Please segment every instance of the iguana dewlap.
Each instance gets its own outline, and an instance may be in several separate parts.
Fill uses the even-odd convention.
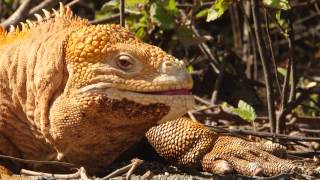
[[[186,113],[193,105],[193,98],[189,92],[192,87],[192,80],[185,70],[184,64],[159,48],[142,42],[126,29],[116,25],[90,25],[88,21],[73,15],[69,8],[61,7],[52,18],[50,13],[44,10],[44,17],[36,15],[38,21],[23,23],[22,30],[12,28],[10,33],[0,29],[0,153],[28,159],[41,160],[57,160],[70,162],[94,169],[104,167],[112,162],[123,152],[143,137],[147,130],[159,123],[174,120]],[[220,173],[214,169],[215,160],[219,161],[218,166],[224,163],[228,168],[224,172],[228,172],[234,169],[240,173],[252,175],[260,173],[262,169],[265,174],[276,174],[292,170],[292,165],[267,153],[255,146],[251,146],[253,152],[241,151],[241,147],[250,143],[231,137],[220,136],[209,131],[200,125],[185,119],[179,119],[154,128],[148,132],[148,137],[154,146],[161,155],[183,165],[202,166],[204,170]],[[268,161],[279,164],[280,168],[275,168]],[[250,166],[250,170],[245,169]]]

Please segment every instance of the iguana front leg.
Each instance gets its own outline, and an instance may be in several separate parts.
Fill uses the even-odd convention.
[[[288,173],[293,171],[297,168],[291,161],[278,158],[269,152],[274,152],[278,153],[284,151],[283,147],[276,145],[262,145],[252,142],[246,141],[240,138],[229,136],[216,134],[203,126],[186,118],[180,118],[180,119],[162,124],[149,130],[146,135],[149,141],[159,154],[169,161],[181,165],[197,167],[202,167],[203,170],[217,174],[226,174],[235,171],[241,174],[250,176],[257,175],[274,175],[282,173]]]

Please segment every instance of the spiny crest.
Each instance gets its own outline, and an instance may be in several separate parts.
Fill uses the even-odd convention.
[[[40,25],[50,19],[59,18],[64,18],[62,19],[72,22],[77,22],[84,25],[89,23],[88,22],[88,21],[77,16],[73,15],[73,13],[69,6],[64,6],[60,1],[60,6],[59,10],[52,9],[52,13],[45,9],[42,9],[43,13],[43,15],[38,14],[34,14],[35,18],[37,19],[36,21],[26,20],[26,22],[20,22],[21,30],[18,25],[16,26],[11,25],[8,31],[4,30],[6,29],[0,26],[0,44],[10,41],[16,37],[25,34],[31,30],[32,29]]]

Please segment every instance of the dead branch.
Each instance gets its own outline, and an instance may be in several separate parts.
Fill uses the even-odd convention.
[[[254,25],[254,30],[258,49],[263,69],[266,86],[266,90],[268,109],[268,116],[270,119],[270,128],[271,132],[275,132],[276,122],[276,118],[275,111],[273,85],[272,86],[273,79],[271,73],[271,69],[269,63],[268,64],[266,57],[267,59],[266,53],[265,46],[262,41],[262,36],[261,23],[259,17],[259,5],[260,0],[251,0],[252,10]]]
[[[4,28],[8,28],[11,25],[15,25],[19,23],[21,21],[26,18],[28,14],[30,9],[35,5],[36,1],[37,0],[26,0],[22,2],[22,3],[16,11],[7,19],[3,22],[1,24]]]
[[[107,180],[113,177],[115,177],[124,173],[127,172],[126,179],[131,177],[129,176],[131,176],[133,171],[139,166],[143,163],[143,160],[138,159],[136,158],[131,160],[131,164],[125,166],[116,170],[113,172],[102,178],[99,180]]]
[[[302,89],[301,95],[299,97],[292,101],[287,104],[284,108],[279,117],[283,122],[284,120],[284,122],[279,124],[279,125],[283,127],[280,127],[280,129],[284,129],[285,124],[285,117],[290,113],[291,113],[292,110],[302,103],[302,101],[306,99],[312,92],[313,94],[313,91],[314,87],[309,89],[303,90]]]
[[[291,72],[290,77],[291,75],[290,82],[290,89],[289,102],[294,101],[296,96],[297,76],[296,69],[296,61],[294,57],[295,57],[295,42],[293,25],[292,14],[290,14],[289,21],[289,28],[290,28],[288,40],[289,55],[289,59],[291,62],[291,67],[290,65]]]
[[[109,23],[116,20],[120,18],[120,13],[118,13],[113,15],[112,15],[105,18],[100,19],[96,20],[93,20],[89,22],[92,24],[102,24]],[[125,16],[129,15],[129,13],[127,12],[125,12]]]
[[[302,132],[311,133],[320,134],[320,130],[318,129],[312,129],[304,128],[300,128],[298,129]]]
[[[316,155],[320,155],[320,152],[318,151],[288,151],[286,152],[290,155],[293,155],[303,157],[312,157]]]
[[[220,92],[222,84],[223,79],[225,75],[226,61],[225,59],[224,61],[222,61],[221,65],[220,72],[217,76],[217,78],[215,82],[214,89],[211,96],[211,104],[217,104],[218,102]]]
[[[30,16],[36,13],[42,12],[40,11],[43,9],[48,9],[52,8],[60,2],[60,0],[45,0],[43,1],[39,4],[33,8],[28,12],[28,16]]]
[[[313,141],[320,142],[320,138],[318,137],[304,137],[292,136],[281,134],[276,133],[260,132],[253,131],[249,130],[237,129],[229,129],[219,128],[207,125],[207,127],[211,129],[216,132],[226,133],[226,132],[234,134],[234,133],[244,135],[250,135],[260,137],[266,137],[278,139],[292,141]]]
[[[80,2],[80,0],[74,0],[70,1],[67,5],[66,3],[66,6],[70,6],[70,7]]]
[[[147,172],[142,175],[141,179],[146,180],[151,180],[154,175],[154,173],[152,171],[148,170]]]
[[[198,45],[200,49],[207,57],[210,61],[210,64],[213,69],[215,72],[215,73],[219,74],[220,70],[220,69],[219,65],[220,67],[219,61],[212,53],[210,49],[206,43],[203,42]],[[200,37],[200,35],[198,31],[194,25],[193,24],[191,28],[193,32],[196,37]]]
[[[120,8],[119,6],[120,14],[120,25],[123,27],[125,27],[125,4],[124,0],[120,0]]]
[[[247,122],[237,115],[232,113],[227,112],[222,110],[223,111],[213,112],[203,112],[205,111],[192,112],[193,115],[200,116],[209,116],[213,119],[218,120],[226,120],[232,122],[234,122],[239,125],[244,125],[244,124],[248,125],[251,124]]]
[[[135,170],[136,169],[145,161],[138,159],[134,159],[130,162],[132,162],[132,166],[131,167],[127,173],[126,178],[126,180],[130,180],[131,176]]]
[[[212,104],[210,102],[198,96],[194,95],[195,100],[203,104],[210,106]]]
[[[32,160],[24,159],[10,156],[4,155],[0,155],[0,159],[8,159],[13,161],[22,162],[20,163],[35,164],[40,164],[55,165],[59,165],[69,167],[77,167],[77,165],[71,163],[56,161],[46,161]]]
[[[272,63],[274,70],[278,70],[276,69],[278,68],[276,62],[273,48],[272,43],[270,32],[270,21],[268,16],[268,12],[267,8],[264,8],[264,17],[266,24],[266,28],[267,42],[269,47],[271,58]],[[276,90],[277,88],[279,95],[280,93],[280,97],[283,97],[281,90],[280,82],[277,71],[274,74],[276,82]]]
[[[39,172],[23,169],[21,170],[21,174],[31,176],[49,177],[53,178],[62,179],[75,179],[80,178],[82,180],[91,180],[87,177],[85,169],[82,166],[76,173],[68,174],[55,174]]]

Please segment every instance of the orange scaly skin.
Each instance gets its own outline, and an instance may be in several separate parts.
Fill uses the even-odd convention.
[[[38,18],[37,22],[22,23],[23,30],[14,29],[9,33],[0,27],[0,153],[27,159],[42,160],[56,160],[70,162],[83,166],[93,172],[99,170],[113,162],[118,156],[132,145],[141,139],[150,128],[158,124],[171,121],[151,129],[147,134],[150,141],[161,155],[174,161],[179,164],[200,167],[207,171],[217,173],[226,173],[235,170],[242,174],[254,175],[262,172],[267,175],[271,175],[290,171],[295,168],[287,161],[279,159],[263,151],[263,146],[250,146],[252,151],[246,149],[249,143],[234,137],[221,136],[211,132],[199,124],[183,119],[176,120],[193,107],[193,96],[185,92],[192,88],[192,78],[185,70],[184,63],[176,59],[159,48],[142,42],[136,38],[128,30],[117,25],[91,25],[85,20],[73,15],[70,9],[61,5],[60,10],[55,12],[53,17],[48,11],[44,11],[44,18]],[[281,168],[276,168],[271,162]],[[280,149],[276,147],[271,150]]]
[[[301,172],[304,167],[298,167],[288,160],[281,159],[271,154],[278,154],[285,151],[284,147],[277,144],[261,144],[252,142],[248,142],[240,138],[224,135],[220,135],[213,132],[206,128],[202,125],[186,118],[181,118],[177,120],[168,122],[152,128],[146,133],[146,135],[149,141],[159,154],[171,162],[181,165],[192,166],[198,168],[202,167],[203,170],[217,174],[227,174],[235,171],[241,174],[250,176],[257,175],[266,175],[268,176],[297,171]]]
[[[142,138],[148,129],[160,122],[174,119],[184,114],[193,104],[193,96],[187,92],[168,96],[166,92],[184,92],[192,88],[192,79],[185,69],[184,63],[176,59],[159,48],[142,42],[126,29],[118,25],[91,25],[85,20],[73,15],[70,9],[61,5],[60,10],[55,12],[54,17],[48,11],[44,11],[44,17],[35,22],[22,23],[23,29],[11,29],[12,32],[0,31],[0,153],[27,159],[40,160],[54,160],[65,161],[84,166],[92,172],[103,168],[111,163],[123,152]]]

